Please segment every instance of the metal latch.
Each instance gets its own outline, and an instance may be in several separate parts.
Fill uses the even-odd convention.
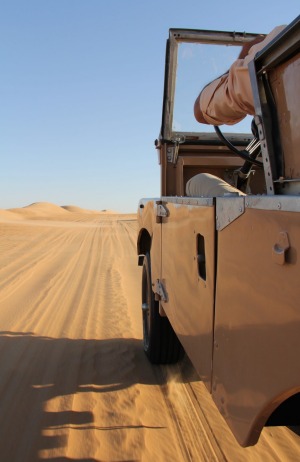
[[[175,133],[171,140],[174,144],[174,147],[170,147],[170,145],[167,149],[167,162],[172,163],[176,166],[178,158],[179,150],[179,145],[184,143],[185,141],[185,137],[184,135]]]
[[[166,290],[162,282],[158,279],[157,279],[155,283],[154,291],[155,295],[155,300],[166,302],[168,301],[168,298]]]

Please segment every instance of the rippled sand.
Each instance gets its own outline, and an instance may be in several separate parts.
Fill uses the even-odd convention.
[[[137,266],[136,243],[136,217],[109,211],[88,211],[75,206],[61,207],[46,203],[36,203],[24,208],[0,211],[0,392],[0,460],[5,462],[62,461],[150,461],[226,461],[300,461],[300,439],[296,429],[280,428],[265,429],[256,447],[242,449],[237,444],[187,359],[172,367],[154,367],[149,364],[142,350],[140,295],[141,269]]]

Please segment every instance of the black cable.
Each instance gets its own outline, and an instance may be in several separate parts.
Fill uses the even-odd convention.
[[[218,126],[214,126],[214,128],[218,136],[228,148],[240,157],[247,161],[251,162],[251,164],[254,164],[260,167],[263,167],[263,163],[253,158],[249,155],[243,150],[243,151],[238,150],[222,133]]]

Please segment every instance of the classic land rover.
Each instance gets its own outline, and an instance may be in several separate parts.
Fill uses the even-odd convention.
[[[241,46],[254,38],[256,34],[199,30],[170,29],[167,42],[165,78],[161,133],[156,143],[161,171],[161,198],[140,200],[138,211],[138,236],[137,247],[142,273],[142,304],[145,353],[152,363],[172,363],[180,359],[185,351],[241,446],[256,444],[264,425],[300,425],[300,151],[300,18],[299,16],[256,56],[249,68],[255,104],[256,116],[230,128],[235,131],[224,135],[221,130],[195,122],[193,114],[194,101],[206,82],[223,73],[235,59]],[[185,190],[187,181],[200,172],[210,173],[245,191],[246,195],[225,195],[221,197],[186,197]]]

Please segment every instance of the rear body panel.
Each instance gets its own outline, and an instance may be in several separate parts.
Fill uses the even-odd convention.
[[[243,214],[224,229],[218,233],[217,281],[215,319],[215,335],[213,365],[213,378],[212,395],[215,402],[239,441],[243,446],[255,443],[262,427],[275,408],[289,396],[300,391],[299,353],[300,349],[300,290],[299,279],[300,265],[299,261],[300,249],[300,213],[287,211],[246,207]],[[279,258],[278,254],[282,235],[287,236],[288,244],[284,258]],[[299,206],[299,199],[295,197],[293,201]],[[278,200],[276,205],[280,203],[280,196],[276,196]]]

